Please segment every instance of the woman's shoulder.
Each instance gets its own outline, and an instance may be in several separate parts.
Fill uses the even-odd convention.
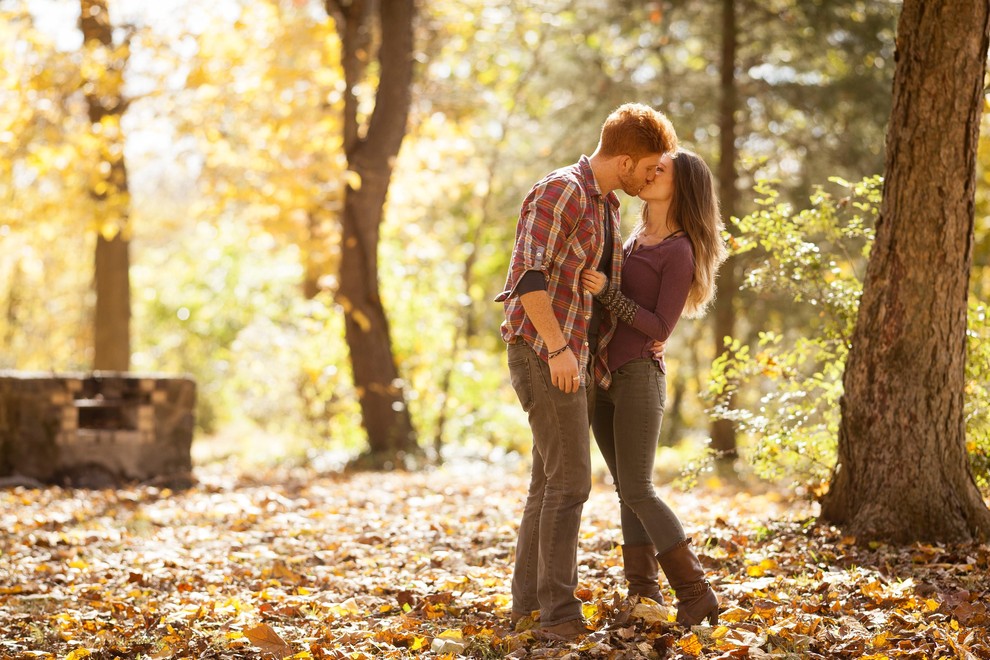
[[[669,239],[664,246],[663,257],[665,261],[683,263],[693,267],[694,259],[694,253],[693,246],[687,234],[683,233],[675,237]]]
[[[661,247],[666,255],[693,255],[693,247],[690,239],[686,233],[681,232],[675,235],[671,236],[657,244],[657,247]]]

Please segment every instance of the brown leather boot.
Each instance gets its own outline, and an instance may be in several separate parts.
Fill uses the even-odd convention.
[[[659,584],[659,566],[656,556],[656,548],[651,544],[644,545],[621,545],[624,571],[628,586],[628,596],[634,596],[647,597],[662,605],[664,601]]]
[[[707,619],[712,626],[717,624],[719,610],[717,598],[705,576],[704,570],[697,556],[689,546],[691,539],[686,539],[656,557],[678,599],[676,620],[678,624],[689,626],[695,625]]]

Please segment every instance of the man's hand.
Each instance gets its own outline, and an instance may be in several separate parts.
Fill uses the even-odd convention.
[[[552,309],[549,297],[546,291],[538,290],[523,294],[520,299],[526,313],[542,338],[548,350],[552,353],[565,345],[566,341]],[[569,348],[548,360],[553,385],[565,393],[574,393],[580,389],[580,378],[577,357]]]
[[[577,358],[569,348],[568,349],[552,358],[548,362],[553,385],[565,393],[573,393],[578,391],[580,387],[580,378]]]
[[[608,285],[608,277],[602,272],[590,269],[586,269],[582,271],[580,278],[581,282],[584,289],[593,295],[597,295]]]

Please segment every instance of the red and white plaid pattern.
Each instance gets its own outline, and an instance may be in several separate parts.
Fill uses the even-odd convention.
[[[594,177],[589,159],[584,155],[577,163],[551,172],[534,186],[523,202],[516,230],[515,242],[504,290],[495,300],[504,303],[505,319],[501,327],[502,337],[507,343],[520,336],[546,361],[547,347],[526,315],[515,289],[524,274],[531,270],[543,271],[552,308],[570,347],[578,359],[582,381],[590,357],[587,339],[594,298],[580,286],[580,274],[583,269],[597,269],[603,253],[605,203],[611,205],[612,271],[608,274],[611,286],[620,286],[622,251],[618,199],[613,192],[603,195]],[[606,388],[611,380],[601,355],[595,360],[595,379]],[[606,345],[614,329],[603,322],[598,346]]]

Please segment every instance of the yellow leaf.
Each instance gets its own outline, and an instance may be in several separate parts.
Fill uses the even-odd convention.
[[[83,648],[79,648],[67,654],[64,660],[77,660],[91,655],[91,652],[87,649]]]
[[[938,602],[933,599],[928,599],[925,603],[928,610],[933,612],[938,610],[940,606]]]
[[[739,622],[744,621],[750,617],[750,612],[742,608],[734,606],[727,609],[726,611],[719,615],[719,618],[728,622]]]
[[[677,644],[684,652],[694,656],[700,655],[702,651],[702,645],[698,637],[694,633],[690,633],[678,640]]]
[[[441,639],[459,641],[463,641],[463,634],[461,630],[457,629],[447,629],[440,633],[437,637]]]
[[[422,649],[426,644],[426,638],[419,636],[414,636],[412,644],[409,647],[410,650],[414,651]]]
[[[641,600],[633,609],[631,613],[631,617],[641,619],[651,625],[668,621],[667,613],[662,606],[652,601]]]

